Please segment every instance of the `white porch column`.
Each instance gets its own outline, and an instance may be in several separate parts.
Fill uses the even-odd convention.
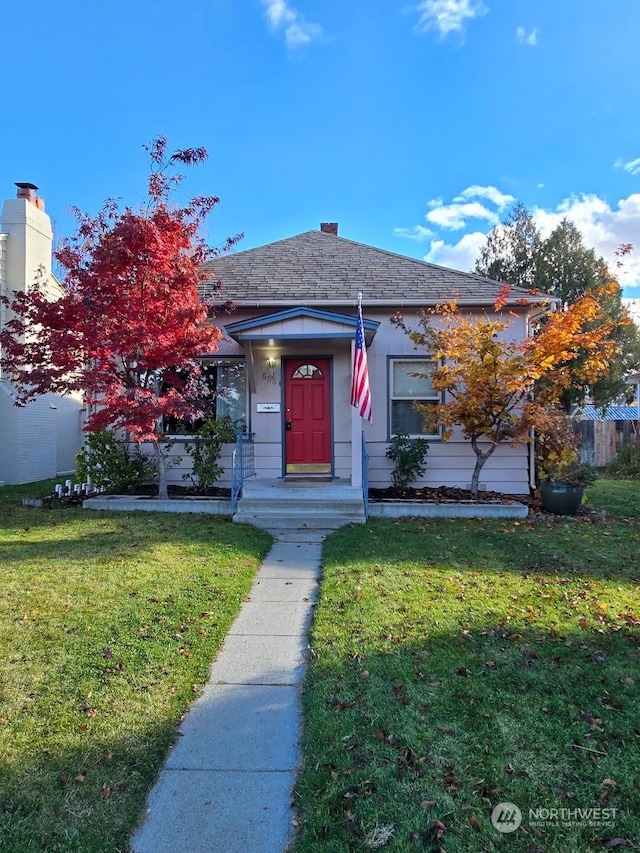
[[[362,487],[362,419],[357,408],[350,405],[351,411],[351,485],[360,488]],[[353,371],[353,362],[355,343],[353,340],[351,346],[351,368]]]

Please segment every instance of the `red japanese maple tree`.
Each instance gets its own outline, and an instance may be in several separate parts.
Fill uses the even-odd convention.
[[[175,173],[175,166],[198,164],[208,157],[205,148],[182,149],[168,155],[166,138],[160,137],[145,147],[151,160],[146,203],[137,211],[108,200],[95,217],[77,211],[77,233],[55,256],[67,272],[64,279],[65,295],[52,302],[46,295],[40,280],[26,291],[4,299],[13,314],[0,336],[3,353],[3,369],[16,387],[17,404],[22,406],[43,393],[83,393],[87,409],[86,432],[108,428],[125,430],[132,441],[152,443],[159,472],[159,497],[167,497],[166,457],[163,451],[162,416],[197,419],[205,413],[208,393],[198,357],[216,351],[221,335],[220,329],[206,322],[213,310],[199,298],[202,263],[217,252],[208,248],[201,235],[202,222],[220,200],[214,196],[194,197],[184,208],[171,203],[171,192],[185,177]],[[230,238],[227,247],[239,238]]]

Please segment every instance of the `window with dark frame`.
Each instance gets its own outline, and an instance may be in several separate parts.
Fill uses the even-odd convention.
[[[431,376],[436,367],[436,362],[431,359],[411,357],[413,358],[390,358],[389,363],[389,435],[405,434],[411,437],[440,437],[439,432],[425,426],[423,416],[415,409],[415,404],[434,405],[441,401],[441,394],[432,387]]]

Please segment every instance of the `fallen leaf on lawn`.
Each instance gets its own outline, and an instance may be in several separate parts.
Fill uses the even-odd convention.
[[[456,674],[461,675],[459,676],[467,677],[471,674],[470,670],[465,667],[461,667],[456,670]]]
[[[480,823],[476,815],[472,814],[470,817],[470,822],[475,831],[480,831],[481,828]]]
[[[86,779],[86,773],[81,773],[75,776],[73,780],[77,783],[84,783]]]
[[[427,810],[435,806],[436,804],[436,800],[423,800],[420,804],[423,809]]]
[[[630,677],[620,678],[620,683],[631,686],[633,686],[635,683],[634,679]]]
[[[394,825],[384,825],[382,826],[377,826],[365,835],[364,840],[364,845],[369,848],[373,849],[385,846],[391,839],[395,830]]]
[[[102,795],[104,799],[108,799],[111,795],[112,791],[111,787],[106,783],[104,783],[101,789]]]
[[[623,710],[623,705],[609,696],[605,697],[597,697],[596,702],[604,708],[610,710]]]
[[[188,658],[192,657],[193,653],[189,650],[184,648],[180,648],[178,653]]]
[[[581,719],[585,721],[589,726],[591,730],[603,732],[603,727],[601,729],[602,719],[598,717],[594,717],[586,713],[581,713]]]
[[[403,706],[407,706],[410,703],[406,695],[403,685],[395,685],[393,688],[393,693],[395,697]]]
[[[613,786],[617,786],[617,784],[614,779],[609,778],[605,778],[602,782],[601,784],[604,785]]]

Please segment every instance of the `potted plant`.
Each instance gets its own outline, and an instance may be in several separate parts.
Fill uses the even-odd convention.
[[[540,497],[544,508],[553,513],[565,515],[573,515],[578,511],[583,498],[584,488],[593,484],[597,478],[597,473],[594,467],[588,464],[580,462],[577,456],[575,458],[561,461],[553,465],[548,466],[545,472],[546,476],[540,485]]]

